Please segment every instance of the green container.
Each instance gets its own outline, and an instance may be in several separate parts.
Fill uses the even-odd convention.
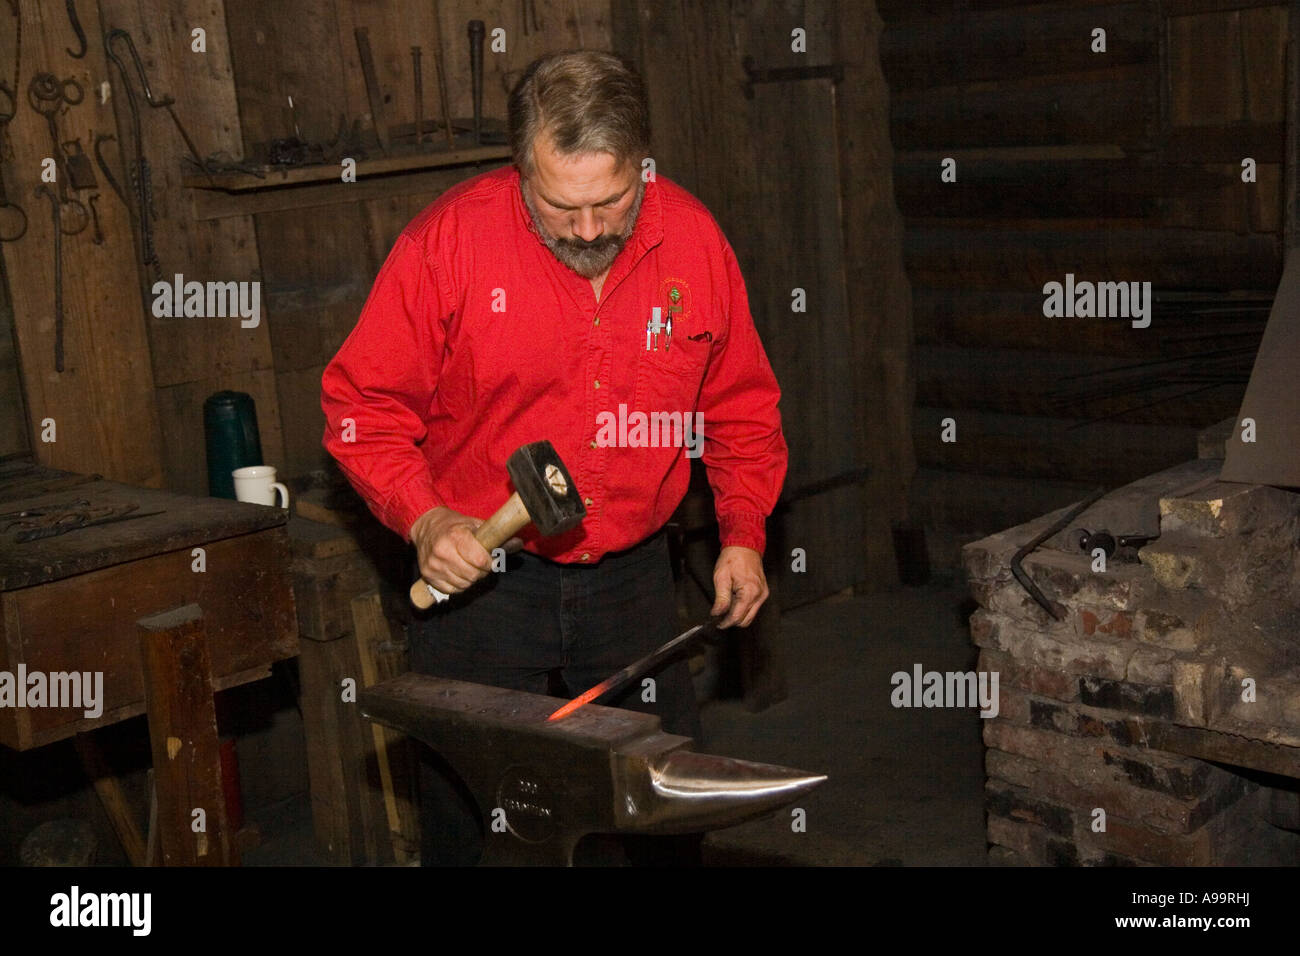
[[[208,397],[204,404],[204,419],[209,491],[210,496],[236,499],[232,473],[237,468],[264,464],[257,422],[255,404],[251,396],[245,393],[232,391],[221,391]]]

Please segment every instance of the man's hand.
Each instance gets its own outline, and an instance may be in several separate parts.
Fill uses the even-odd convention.
[[[419,517],[411,527],[410,536],[417,549],[419,572],[423,580],[448,595],[464,590],[491,572],[491,556],[473,536],[474,531],[482,524],[482,520],[464,515],[445,507],[435,507]]]
[[[713,576],[716,598],[710,614],[715,617],[726,612],[726,617],[717,625],[722,629],[738,624],[742,627],[749,627],[770,592],[763,572],[761,555],[752,549],[738,546],[729,546],[722,548]]]

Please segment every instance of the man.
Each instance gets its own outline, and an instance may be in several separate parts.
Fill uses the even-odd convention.
[[[649,143],[648,107],[640,78],[609,54],[581,51],[542,57],[528,68],[509,99],[512,166],[472,178],[444,194],[405,228],[381,271],[356,327],[323,374],[324,444],[379,519],[416,545],[419,576],[452,598],[410,628],[413,670],[546,694],[557,676],[574,695],[674,636],[676,614],[663,527],[687,491],[691,458],[701,454],[715,498],[722,549],[713,577],[721,626],[748,626],[769,594],[762,567],[766,519],[777,499],[788,462],[777,409],[778,387],[753,325],[735,255],[706,209],[683,189],[642,170]],[[505,461],[521,444],[549,439],[569,469],[588,513],[577,529],[549,539],[526,527],[502,574],[472,533],[511,493]],[[474,863],[484,838],[464,799],[431,772],[422,780],[423,862]],[[609,703],[659,714],[667,731],[699,737],[698,715],[688,668],[680,660]]]

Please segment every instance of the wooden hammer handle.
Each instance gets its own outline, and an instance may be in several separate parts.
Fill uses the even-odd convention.
[[[519,494],[515,492],[500,508],[475,531],[473,536],[489,553],[502,545],[528,524],[531,518]],[[410,600],[417,608],[426,609],[439,600],[445,600],[447,596],[438,597],[439,592],[421,578],[414,582],[410,590]]]

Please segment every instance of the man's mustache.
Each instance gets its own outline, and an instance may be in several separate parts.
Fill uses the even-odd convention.
[[[586,241],[578,238],[556,238],[551,241],[565,249],[579,252],[586,251],[599,251],[606,248],[620,245],[624,242],[626,237],[618,236],[602,236],[590,241]]]

